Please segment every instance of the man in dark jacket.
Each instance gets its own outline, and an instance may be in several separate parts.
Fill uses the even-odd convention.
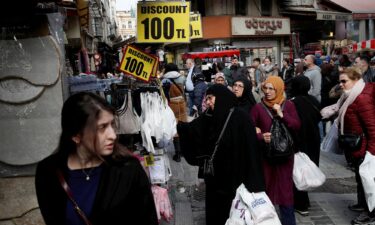
[[[367,56],[361,56],[360,59],[360,66],[363,72],[362,75],[364,81],[367,82],[375,82],[375,71],[374,69],[370,67],[370,58]]]

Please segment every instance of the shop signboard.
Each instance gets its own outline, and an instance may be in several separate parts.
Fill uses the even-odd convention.
[[[137,6],[137,43],[167,43],[171,42],[176,43],[190,43],[190,2],[180,1],[178,2],[139,2]]]
[[[348,13],[343,13],[325,12],[317,12],[317,20],[323,20],[340,21],[349,21],[353,19],[352,15]]]
[[[157,57],[146,53],[132,46],[127,46],[125,50],[124,55],[122,59],[121,64],[119,69],[125,73],[133,76],[138,79],[148,82],[152,74],[157,63]]]
[[[262,36],[285,35],[290,35],[290,18],[262,17],[232,17],[232,35],[241,35]]]
[[[192,39],[203,38],[202,26],[201,15],[196,13],[192,14],[190,14],[190,38]]]

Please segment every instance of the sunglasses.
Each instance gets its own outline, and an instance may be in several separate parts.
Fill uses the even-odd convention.
[[[344,84],[349,80],[340,80],[340,83]]]

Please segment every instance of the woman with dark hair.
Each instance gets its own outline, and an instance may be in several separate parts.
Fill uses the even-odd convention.
[[[215,84],[206,90],[206,104],[208,108],[205,113],[189,123],[179,123],[178,127],[178,131],[181,141],[181,147],[186,160],[189,164],[193,165],[200,166],[199,177],[204,178],[206,186],[206,225],[212,225],[225,224],[228,218],[232,202],[235,196],[236,190],[242,182],[250,192],[257,192],[264,191],[264,184],[262,168],[260,162],[261,154],[257,146],[255,128],[252,124],[247,113],[235,107],[236,103],[236,97],[229,89],[220,84]],[[214,175],[203,175],[203,167],[204,159],[212,158]],[[217,151],[214,150],[217,143]]]
[[[300,121],[294,105],[291,101],[285,99],[284,94],[284,81],[278,76],[269,76],[263,84],[262,89],[264,96],[261,103],[256,104],[252,109],[251,116],[255,126],[261,130],[257,133],[259,142],[264,146],[264,150],[271,141],[277,135],[271,133],[271,130],[273,119],[277,119],[285,125],[291,134],[296,134],[300,128]],[[265,156],[262,161],[266,187],[266,192],[273,204],[278,205],[280,210],[281,218],[280,218],[283,225],[295,225],[296,223],[294,212],[293,191],[293,182],[292,175],[294,159],[294,153],[283,160],[279,160],[276,162],[272,159]],[[294,149],[288,149],[294,151]]]
[[[58,148],[55,153],[39,162],[36,171],[35,181],[37,198],[42,215],[47,225],[63,225],[70,224],[78,225],[91,224],[96,225],[121,224],[125,221],[130,224],[157,225],[158,223],[154,201],[149,180],[138,159],[134,158],[126,149],[119,147],[116,141],[115,111],[105,100],[95,94],[82,92],[69,97],[63,105],[61,120],[62,131]],[[69,197],[71,193],[73,200]]]
[[[243,109],[245,112],[250,113],[251,108],[256,104],[256,102],[253,95],[250,81],[246,78],[242,76],[235,80],[232,88],[232,92],[236,95],[238,102],[238,107]]]
[[[318,125],[321,119],[320,110],[320,105],[316,98],[308,94],[311,86],[309,78],[303,75],[295,77],[292,81],[291,86],[291,94],[292,98],[291,100],[294,104],[301,122],[301,128],[299,132],[296,136],[296,142],[297,150],[301,152],[306,153],[309,157],[317,166],[319,165],[320,149],[320,138],[319,129]],[[308,194],[308,192],[304,191],[300,191],[294,188],[294,204],[295,210],[299,213],[304,216],[308,215],[308,209],[310,205]]]

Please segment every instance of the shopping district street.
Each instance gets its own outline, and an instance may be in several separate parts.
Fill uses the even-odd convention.
[[[322,153],[320,160],[320,167],[327,179],[324,185],[310,193],[311,208],[309,210],[309,216],[302,216],[296,213],[297,225],[349,225],[351,220],[358,214],[349,210],[347,206],[356,202],[356,185],[353,172],[346,167],[346,163],[343,155],[336,155],[332,153]],[[172,171],[172,177],[168,184],[169,188],[169,193],[174,215],[170,222],[163,221],[159,224],[168,225],[205,225],[205,204],[204,200],[205,194],[205,190],[203,181],[197,178],[197,167],[189,166],[183,158],[180,163],[170,160]],[[23,176],[16,178],[0,178],[0,185],[1,200],[0,209],[0,225],[42,225],[44,224],[39,211],[34,188],[34,176]]]
[[[78,196],[80,204],[94,224],[125,216],[135,220],[135,204],[142,204],[142,220],[162,225],[205,225],[207,221],[222,221],[224,213],[232,202],[233,187],[252,187],[253,191],[246,190],[245,194],[263,194],[262,198],[254,198],[249,205],[243,199],[232,205],[226,221],[258,222],[254,208],[262,204],[269,206],[267,222],[280,219],[286,225],[296,217],[296,225],[339,225],[360,224],[375,225],[375,212],[358,214],[367,209],[365,194],[357,196],[357,183],[362,181],[355,174],[366,154],[370,157],[374,155],[375,115],[375,39],[375,0],[88,0],[4,0],[0,15],[0,225],[46,225],[54,225],[59,217],[68,224],[72,221],[86,221],[73,200],[65,202],[69,192],[64,187],[65,178]],[[296,182],[292,177],[293,168],[306,169],[293,158],[296,151],[304,152],[312,159],[308,161],[317,173],[316,180],[325,182],[309,191],[310,208],[305,198],[297,210],[293,196],[305,194],[292,189]],[[201,171],[221,171],[215,174],[205,174],[206,182],[198,177],[199,163]],[[227,179],[220,188],[214,185],[220,179]],[[373,176],[370,172],[362,176],[372,182]],[[120,177],[122,182],[105,182]],[[227,196],[221,203],[216,196]],[[51,195],[56,196],[59,201],[51,201]],[[363,201],[352,210],[358,199]],[[338,136],[344,144],[338,147]],[[278,158],[274,154],[280,153],[285,154]],[[247,208],[236,208],[240,203]],[[80,100],[73,96],[86,96]],[[367,103],[355,105],[361,100]],[[97,99],[90,102],[86,98]]]

